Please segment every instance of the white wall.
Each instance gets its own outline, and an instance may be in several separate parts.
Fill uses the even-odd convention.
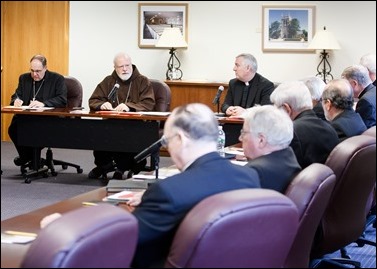
[[[278,82],[297,79],[316,74],[316,68],[320,60],[318,53],[263,53],[261,43],[262,37],[260,31],[262,24],[262,4],[282,4],[282,2],[263,1],[255,2],[212,2],[170,1],[188,3],[188,43],[189,47],[178,51],[178,56],[182,63],[183,79],[203,80],[227,82],[234,77],[233,66],[235,56],[243,52],[250,52],[257,58],[259,66],[258,72],[272,81]],[[78,78],[84,86],[84,95],[83,106],[88,107],[88,99],[98,83],[113,71],[113,57],[117,52],[124,51],[130,54],[141,73],[150,78],[165,80],[166,65],[169,57],[168,49],[138,48],[138,3],[142,2],[131,1],[123,2],[92,2],[70,1],[70,33],[69,74]],[[329,60],[331,64],[333,77],[339,77],[344,68],[358,61],[363,54],[370,52],[375,53],[376,43],[376,1],[345,2],[305,1],[284,2],[288,5],[310,4],[316,6],[315,23],[315,29],[321,30],[324,26],[334,33],[343,49],[331,52]]]

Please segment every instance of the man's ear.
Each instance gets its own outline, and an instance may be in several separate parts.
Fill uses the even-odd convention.
[[[281,107],[286,111],[289,116],[293,115],[292,114],[292,110],[289,104],[285,103],[283,103]]]

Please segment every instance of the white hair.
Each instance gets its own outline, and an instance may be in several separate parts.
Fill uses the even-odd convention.
[[[285,103],[289,105],[295,112],[300,112],[304,110],[311,109],[313,108],[313,106],[310,92],[307,86],[301,81],[293,81],[289,82],[283,82],[274,90],[270,96],[270,99],[273,104],[279,108]]]
[[[263,106],[255,106],[251,108],[247,109],[245,114],[244,119],[248,124],[250,129],[251,134],[256,137],[262,133],[265,137],[268,144],[272,146],[278,146],[282,148],[285,148],[289,146],[293,137],[293,123],[288,114],[283,111],[272,105],[265,105]]]
[[[310,77],[302,79],[302,80],[308,88],[311,94],[312,99],[318,101],[320,100],[323,92],[326,85],[324,81],[321,79],[317,77]]]

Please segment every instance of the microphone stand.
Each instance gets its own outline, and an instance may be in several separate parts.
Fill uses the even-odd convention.
[[[155,172],[155,178],[156,182],[158,180],[159,170],[159,164],[160,158],[159,151],[158,151],[154,153],[151,157],[154,164]]]
[[[220,98],[219,98],[216,103],[217,105],[217,113],[214,114],[218,117],[223,117],[226,115],[224,113],[220,113]]]

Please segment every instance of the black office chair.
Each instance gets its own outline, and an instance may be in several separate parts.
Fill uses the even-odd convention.
[[[75,78],[70,76],[65,76],[65,82],[67,89],[67,108],[80,107],[82,106],[82,102],[83,90],[81,83]],[[76,168],[78,174],[82,174],[83,170],[79,165],[64,161],[58,160],[53,159],[53,152],[49,146],[46,153],[46,158],[44,164],[48,166],[49,170],[51,171],[51,175],[55,176],[58,174],[55,170],[54,165],[61,165],[63,169],[67,169],[69,165],[70,166]]]
[[[164,82],[156,79],[150,79],[150,81],[152,85],[155,97],[155,102],[154,111],[165,112],[166,112],[170,111],[171,93],[170,87]],[[151,156],[150,160],[150,164],[145,167],[146,172],[147,171],[152,171],[156,169],[156,160],[158,163],[159,157],[159,152],[160,154],[159,150],[156,154]],[[160,127],[159,136],[162,137],[163,133],[164,123],[166,122],[160,122]]]

